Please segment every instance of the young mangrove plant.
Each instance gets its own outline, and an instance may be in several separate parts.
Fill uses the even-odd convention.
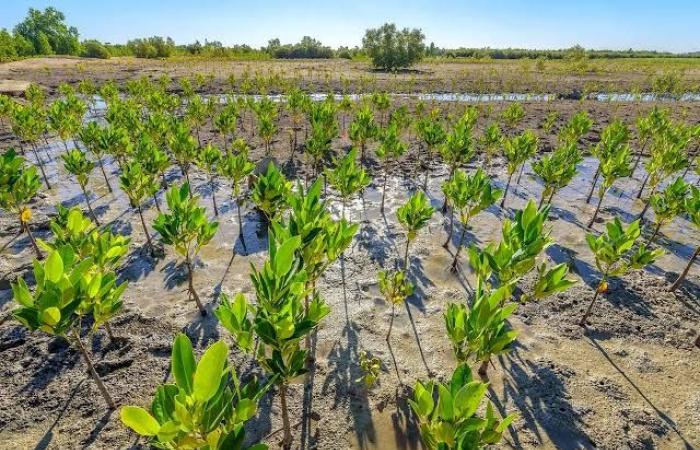
[[[133,160],[124,165],[120,178],[120,186],[129,199],[132,208],[136,208],[139,216],[146,239],[149,252],[153,253],[155,249],[147,226],[143,216],[142,206],[145,200],[152,195],[158,188],[158,183],[156,178],[153,174],[146,172],[139,161]]]
[[[359,147],[361,154],[361,162],[366,162],[366,147],[369,141],[375,138],[378,132],[378,128],[374,119],[374,116],[369,105],[365,104],[358,109],[353,120],[350,125],[349,132],[349,136],[355,147]]]
[[[83,303],[87,302],[103,289],[103,281],[110,281],[106,291],[111,291],[112,298],[116,303],[126,285],[124,284],[115,287],[114,280],[103,280],[100,272],[92,273],[93,261],[89,258],[79,260],[70,247],[64,247],[59,250],[52,251],[43,263],[34,261],[34,276],[36,284],[32,293],[23,278],[12,284],[13,298],[19,305],[13,312],[14,318],[32,331],[40,330],[48,334],[64,338],[78,349],[82,356],[92,377],[109,408],[115,409],[116,405],[95,368],[90,353],[81,338],[80,316],[79,311]]]
[[[336,167],[333,169],[326,169],[325,173],[329,184],[337,190],[341,198],[342,206],[341,217],[345,219],[345,210],[347,202],[355,195],[362,192],[371,182],[371,178],[367,174],[362,166],[357,164],[356,160],[357,156],[357,149],[352,149],[345,157],[335,162]]]
[[[387,302],[392,305],[389,327],[386,337],[388,343],[391,336],[396,306],[404,303],[409,296],[413,294],[414,290],[414,285],[408,280],[404,271],[387,271],[378,272],[378,286],[381,293]]]
[[[243,235],[243,224],[241,211],[241,207],[245,202],[245,196],[242,191],[243,182],[252,174],[255,169],[255,164],[249,161],[247,148],[244,145],[243,149],[235,154],[229,153],[223,156],[217,167],[220,175],[226,178],[229,182],[232,190],[231,194],[237,206],[238,225],[239,235],[244,251],[248,252]]]
[[[577,166],[582,160],[582,155],[575,143],[568,143],[562,145],[548,155],[541,158],[532,164],[533,171],[542,182],[543,188],[539,203],[540,208],[544,203],[551,204],[553,198],[557,191],[568,185],[578,172]]]
[[[480,139],[480,144],[483,149],[485,157],[485,162],[486,168],[490,168],[491,162],[497,151],[501,147],[504,138],[498,123],[496,122],[491,122],[484,130],[483,134]]]
[[[404,272],[408,273],[409,251],[410,244],[417,236],[418,232],[427,225],[435,210],[434,210],[424,192],[420,191],[410,197],[406,204],[402,206],[397,210],[396,215],[399,222],[406,232],[406,244],[404,254],[402,267]]]
[[[199,197],[189,197],[190,190],[187,183],[183,183],[180,187],[174,186],[167,192],[166,198],[170,213],[160,213],[152,226],[161,236],[163,243],[173,246],[177,253],[184,257],[187,270],[188,282],[188,294],[195,302],[202,316],[207,314],[194,287],[193,270],[193,262],[199,252],[214,236],[218,228],[218,222],[211,222],[206,216],[206,209],[199,206]]]
[[[269,240],[269,258],[260,269],[252,268],[251,277],[256,295],[256,304],[248,303],[243,295],[239,294],[233,303],[227,302],[225,296],[217,311],[217,317],[228,317],[232,320],[223,320],[222,324],[233,336],[238,345],[243,351],[253,352],[252,334],[258,338],[257,360],[266,372],[275,377],[275,382],[279,389],[284,435],[283,447],[288,449],[292,441],[291,427],[287,402],[287,386],[292,379],[306,373],[307,350],[301,348],[300,341],[315,329],[331,310],[317,293],[305,309],[303,302],[307,294],[307,274],[298,253],[302,237],[296,236],[277,242],[274,235]]]
[[[477,414],[487,393],[488,385],[472,378],[472,373],[467,364],[462,363],[457,366],[448,384],[442,384],[431,381],[425,384],[417,380],[413,393],[413,398],[408,400],[419,421],[419,428],[422,441],[428,450],[462,450],[481,449],[500,442],[503,433],[516,418],[516,414],[511,414],[502,419],[498,417],[492,404],[487,400],[484,416]]]
[[[594,255],[597,269],[602,275],[591,301],[579,322],[580,326],[585,327],[589,316],[599,295],[608,292],[608,276],[621,276],[633,269],[641,269],[652,263],[663,254],[663,250],[649,250],[644,243],[633,249],[641,233],[639,218],[625,227],[616,216],[614,220],[606,223],[606,232],[596,236],[592,233],[587,234],[586,239],[589,247]]]
[[[685,202],[690,186],[686,183],[682,177],[678,177],[674,182],[669,184],[662,192],[653,194],[650,199],[650,203],[655,214],[656,224],[653,233],[649,239],[650,243],[654,242],[662,226],[670,220],[671,220],[684,211],[685,207]]]
[[[29,226],[29,222],[32,217],[32,212],[28,205],[35,196],[39,189],[41,183],[35,167],[26,165],[25,160],[17,154],[11,147],[0,156],[0,209],[4,210],[17,217],[20,225],[19,234],[26,232],[38,260],[43,257]]]
[[[194,162],[198,154],[198,146],[191,134],[189,129],[183,122],[176,122],[169,138],[169,147],[186,180],[186,184],[190,186],[189,172],[191,164]],[[191,191],[188,195],[192,196]]]
[[[396,123],[392,121],[387,128],[380,133],[380,143],[375,152],[377,156],[383,163],[383,167],[384,177],[382,185],[382,195],[380,207],[380,213],[384,213],[386,189],[389,167],[392,163],[405,154],[408,148],[407,144],[401,140],[399,127]]]
[[[490,177],[480,167],[474,174],[470,175],[459,169],[455,171],[451,178],[444,182],[442,188],[445,195],[453,209],[453,213],[447,240],[442,246],[447,249],[452,238],[454,223],[454,217],[457,216],[462,227],[461,234],[459,238],[451,267],[453,271],[456,270],[459,256],[470,219],[496,202],[504,192],[492,187]]]
[[[78,135],[83,144],[94,156],[99,166],[109,192],[112,194],[113,190],[106,173],[104,167],[103,159],[107,150],[104,146],[100,145],[100,140],[103,130],[95,121],[90,122],[79,130]]]
[[[517,102],[513,102],[506,107],[501,116],[501,118],[506,127],[514,134],[516,127],[521,123],[525,116],[525,112],[524,108],[521,103]]]
[[[267,223],[271,223],[279,218],[289,206],[289,197],[291,193],[292,182],[288,181],[283,174],[279,171],[274,163],[269,162],[266,173],[258,177],[251,191],[251,197],[254,203],[262,213]]]
[[[600,165],[599,170],[603,180],[598,192],[598,202],[593,215],[587,225],[588,228],[592,228],[602,205],[605,195],[617,179],[632,176],[631,155],[631,148],[626,144],[616,150],[615,153],[607,155]]]
[[[100,225],[99,221],[91,205],[90,198],[90,193],[87,189],[90,175],[95,166],[93,162],[89,160],[81,150],[77,149],[72,149],[61,155],[64,162],[65,169],[75,177],[80,187],[83,194],[90,213],[98,226]]]
[[[228,363],[229,348],[222,339],[207,348],[200,359],[196,361],[191,342],[185,334],[176,335],[172,350],[170,371],[176,383],[168,383],[158,386],[149,410],[136,406],[123,406],[120,411],[120,417],[123,424],[138,434],[149,438],[151,445],[156,448],[175,449],[243,450],[245,438],[244,423],[257,414],[257,403],[267,390],[267,386],[261,387],[255,379],[243,385],[235,371]],[[257,444],[247,450],[267,450],[267,445]]]
[[[535,133],[531,130],[526,130],[520,135],[504,140],[503,147],[504,155],[507,161],[507,167],[508,179],[500,205],[502,209],[505,205],[506,199],[513,175],[522,165],[524,168],[524,163],[537,152],[538,144],[538,139]]]
[[[689,195],[685,198],[684,205],[685,213],[687,214],[690,221],[696,228],[700,229],[700,188],[691,185]],[[669,288],[669,291],[675,291],[682,283],[689,271],[700,254],[700,244],[698,246],[690,258],[687,265],[679,276]]]
[[[218,172],[218,166],[222,158],[222,154],[219,148],[208,143],[206,146],[199,148],[195,161],[196,165],[208,175],[214,212],[215,217],[219,215],[216,199],[216,192],[217,186],[215,181],[215,177]]]
[[[615,156],[620,154],[628,143],[629,139],[629,132],[627,126],[619,119],[614,121],[602,131],[600,141],[591,149],[591,153],[598,159],[599,163],[593,178],[592,184],[586,202],[590,202],[601,173],[602,166],[610,159]]]
[[[507,320],[517,307],[516,303],[505,304],[511,295],[513,285],[505,284],[491,292],[486,287],[484,282],[479,279],[471,308],[462,303],[450,304],[444,316],[448,336],[452,344],[455,355],[459,362],[466,363],[470,358],[481,363],[478,372],[483,378],[487,378],[487,372],[492,356],[506,353],[511,350],[510,345],[516,340],[517,332],[508,328]]]
[[[559,134],[559,141],[564,144],[569,143],[577,144],[580,139],[587,133],[589,132],[593,124],[593,122],[586,111],[580,111],[571,117],[571,118],[562,128]]]
[[[440,109],[433,109],[429,114],[419,119],[416,126],[421,141],[425,144],[426,153],[424,162],[419,154],[416,170],[421,166],[425,171],[425,175],[423,183],[423,191],[427,190],[427,186],[429,178],[429,169],[434,150],[444,143],[446,138],[446,133],[440,119]],[[417,181],[417,173],[416,178]]]
[[[356,383],[362,383],[368,389],[373,387],[378,381],[381,370],[381,361],[379,358],[371,356],[366,350],[362,350],[359,355],[359,366],[362,373],[361,377],[355,380]]]

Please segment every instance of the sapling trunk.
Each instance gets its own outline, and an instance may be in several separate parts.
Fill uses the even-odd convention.
[[[651,198],[654,194],[656,190],[657,186],[654,186],[650,192],[648,197],[645,203],[645,205],[642,211],[639,216],[639,219],[643,219],[651,203]]]
[[[584,314],[581,319],[580,318],[579,324],[581,327],[585,327],[587,319],[592,310],[593,306],[595,303],[599,295],[600,285],[596,290],[594,295]]]
[[[112,194],[113,190],[110,183],[104,168],[102,158],[98,158],[98,163],[102,173],[109,192]]]
[[[286,449],[290,448],[292,441],[291,428],[289,420],[289,415],[287,403],[286,398],[286,392],[287,386],[283,381],[280,385],[280,398],[282,414],[283,427],[283,431],[284,435],[282,445]]]
[[[241,210],[241,204],[240,200],[236,199],[237,209],[238,222],[239,232],[239,237],[241,241],[244,250],[247,254],[247,250],[244,238],[243,228],[243,224]]]
[[[652,235],[650,237],[648,242],[651,244],[651,243],[655,242],[655,238],[656,238],[663,224],[663,222],[662,220],[658,220],[658,221]]]
[[[518,178],[516,182],[518,184],[520,184],[522,175],[523,175],[525,164],[524,162],[521,166],[521,167]]]
[[[686,277],[690,269],[700,254],[700,244],[696,249],[694,253],[691,257],[687,265],[683,271],[672,285],[670,286],[669,291],[673,292],[680,286]]]
[[[392,302],[392,306],[390,320],[389,328],[386,337],[386,341],[389,342],[393,326],[393,324],[395,313],[395,306]]]
[[[509,173],[509,175],[508,179],[500,205],[501,208],[504,208],[505,202],[509,189],[513,174],[514,173]]]
[[[447,238],[443,245],[444,248],[447,249],[452,238],[453,234],[455,218],[455,211],[453,210],[451,215],[450,222],[449,230]]]
[[[591,228],[595,222],[596,219],[601,207],[604,198],[607,191],[607,189],[603,191],[602,191],[598,201],[597,206],[592,217],[587,226],[589,228]]]
[[[650,173],[647,173],[647,174],[644,179],[639,191],[638,192],[636,198],[641,198],[644,189],[650,177]]]
[[[147,241],[147,244],[152,254],[154,250],[154,248],[151,238],[149,233],[145,222],[140,204],[138,206],[137,204],[137,209]]]
[[[638,153],[636,158],[635,163],[632,170],[632,175],[635,172],[642,157],[642,156],[647,144],[647,142],[645,142]]]
[[[213,176],[210,180],[210,184],[212,193],[212,199],[215,216],[219,215],[216,199],[216,190],[214,185],[214,181]]]
[[[31,243],[35,253],[38,259],[42,259],[43,256],[30,229],[29,224],[25,222],[20,218],[20,234],[22,231],[26,231]]]
[[[586,199],[586,203],[589,203],[592,197],[595,190],[600,173],[600,168],[599,166],[594,175],[591,188],[590,189],[588,195]]]
[[[157,195],[158,194],[154,192],[152,196],[153,200],[157,210],[160,213],[162,213],[162,211],[160,207]]]
[[[466,233],[467,225],[468,224],[463,223],[462,226],[463,226],[455,253],[451,267],[451,271],[456,271],[457,268],[458,258],[463,245],[463,241]]]
[[[203,306],[199,297],[194,287],[193,274],[193,269],[189,254],[189,252],[186,256],[186,263],[188,274],[188,291],[191,296],[194,300],[200,312],[200,316],[207,316],[207,311]]]
[[[110,409],[116,409],[116,405],[106,388],[101,378],[95,369],[90,356],[87,350],[84,346],[80,338],[79,332],[75,329],[73,329],[72,333],[77,346],[88,368],[90,374]]]
[[[81,189],[84,195],[87,206],[89,211],[92,216],[94,221],[97,226],[101,226],[101,225],[93,209],[92,208],[88,193],[85,186],[81,184]]]
[[[482,361],[478,369],[478,373],[483,379],[487,379],[488,378],[487,374],[488,366],[490,359],[489,359]]]
[[[116,338],[111,329],[111,327],[108,322],[105,322],[104,325],[105,330],[109,338],[112,343],[116,342]]]
[[[407,276],[409,257],[409,249],[410,241],[411,240],[407,239],[405,248],[403,264],[404,271],[404,273],[405,271]]]
[[[34,154],[41,172],[44,182],[46,186],[49,191],[51,189],[51,185],[49,183],[48,178],[45,172],[41,158],[39,156],[34,143],[32,143],[32,150]]]
[[[190,199],[194,198],[193,197],[192,190],[192,186],[190,182],[189,175],[189,171],[183,168],[184,175],[185,175],[188,186],[188,191]]]
[[[388,163],[386,163],[384,169],[384,173],[383,188],[381,202],[380,209],[381,213],[384,213],[385,197],[386,193],[386,189],[388,174]]]

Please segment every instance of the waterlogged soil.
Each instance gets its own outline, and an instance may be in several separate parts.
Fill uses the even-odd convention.
[[[653,89],[655,77],[678,70],[681,74],[684,88],[697,92],[700,81],[700,65],[694,60],[635,59],[601,60],[589,60],[582,66],[563,61],[547,61],[541,68],[532,61],[518,60],[472,60],[468,59],[427,61],[417,64],[411,69],[394,73],[372,70],[369,61],[353,61],[338,59],[247,61],[221,59],[175,58],[164,60],[152,60],[121,57],[104,60],[69,57],[30,58],[29,59],[0,64],[0,79],[39,83],[54,93],[61,82],[76,83],[88,77],[99,83],[109,80],[122,84],[131,79],[145,77],[154,80],[164,74],[176,81],[199,74],[210,77],[201,93],[223,93],[231,90],[230,75],[235,78],[234,89],[241,91],[241,80],[246,77],[253,82],[257,76],[276,78],[297,83],[307,91],[366,92],[370,90],[383,90],[391,92],[499,92],[552,93],[568,98],[580,96],[584,92],[647,92]],[[273,92],[280,87],[272,86],[268,89]]]
[[[569,263],[578,282],[569,292],[520,306],[509,324],[520,334],[512,353],[494,360],[489,370],[489,397],[501,414],[519,414],[498,448],[534,448],[675,449],[700,447],[700,350],[697,346],[700,319],[700,270],[696,264],[676,294],[665,291],[700,242],[700,234],[682,217],[663,227],[658,244],[668,252],[651,268],[611,281],[609,292],[596,303],[586,331],[576,324],[592,296],[599,276],[585,241],[585,224],[593,213],[596,197],[585,203],[596,161],[586,158],[575,181],[555,196],[549,224],[556,243],[547,250],[544,261]],[[406,401],[417,378],[445,380],[456,366],[441,317],[449,302],[466,302],[475,280],[462,254],[457,274],[448,271],[460,229],[446,250],[443,246],[449,219],[439,212],[442,202],[440,184],[448,170],[436,160],[430,164],[427,193],[438,211],[410,249],[410,274],[417,291],[397,313],[391,338],[385,341],[391,311],[377,289],[376,272],[397,265],[406,242],[394,212],[424,180],[415,175],[417,143],[412,140],[411,155],[389,172],[385,215],[380,214],[382,172],[376,162],[369,163],[375,183],[346,207],[346,216],[362,225],[352,247],[324,275],[318,287],[332,310],[310,343],[316,358],[312,372],[292,385],[289,394],[296,449],[421,449],[417,424]],[[26,331],[8,315],[13,307],[8,283],[21,275],[31,281],[32,251],[25,236],[16,236],[15,217],[0,215],[0,241],[4,246],[0,259],[0,449],[146,448],[146,441],[123,428],[116,412],[108,412],[78,353],[58,339]],[[132,237],[132,251],[118,272],[130,285],[124,295],[125,311],[112,325],[118,340],[111,344],[102,330],[84,338],[117,404],[149,405],[156,386],[168,379],[170,348],[175,332],[185,331],[200,351],[219,338],[232,342],[211,314],[203,319],[187,296],[185,269],[172,250],[164,247],[162,256],[152,258],[144,252],[145,237],[137,215],[119,189],[115,164],[107,160],[107,169],[114,191],[110,194],[97,170],[91,180],[92,205],[104,226]],[[237,210],[226,185],[217,184],[220,230],[211,243],[199,254],[194,283],[209,312],[215,309],[220,292],[252,294],[249,265],[260,266],[266,258],[266,234],[257,212],[245,206],[243,230],[246,249],[238,239]],[[54,189],[44,192],[33,205],[32,227],[37,237],[49,238],[48,221],[55,212],[54,203],[85,206],[82,194],[57,161],[64,144],[52,141],[51,147],[39,149]],[[539,198],[541,189],[528,164],[519,183],[513,183],[504,209],[494,206],[474,218],[464,241],[482,246],[499,238],[501,221],[531,198]],[[563,112],[557,127],[577,109],[588,108],[597,125],[582,145],[596,142],[599,130],[616,115],[631,119],[646,106],[632,104],[616,109],[609,105],[557,101],[550,105],[526,105],[528,114],[523,126],[536,128],[549,107]],[[601,221],[616,215],[629,223],[644,206],[635,196],[644,174],[640,167],[631,179],[618,181],[603,203]],[[264,441],[277,448],[282,436],[279,397],[272,391],[262,399],[257,417],[247,424],[249,442]],[[289,163],[289,141],[282,134],[273,144],[273,157],[291,177],[307,178],[303,162],[296,157]],[[360,384],[359,353],[364,350],[383,362],[379,384],[369,390]],[[244,378],[262,374],[250,357],[233,350],[231,360]],[[202,173],[194,173],[191,179],[212,217],[211,189]],[[497,159],[488,169],[500,187],[506,186],[503,162]],[[679,106],[673,113],[697,121],[698,110]],[[330,189],[327,196],[334,214],[340,215],[339,199]],[[168,172],[168,184],[178,183],[182,176],[175,167]],[[152,203],[144,212],[149,225],[158,212]],[[350,144],[344,135],[334,146],[338,152]],[[455,105],[443,105],[445,115],[460,112]],[[251,153],[264,165],[261,145]],[[249,122],[242,131],[256,144]],[[205,126],[203,140],[218,138]],[[524,292],[533,281],[531,276],[522,282]],[[3,148],[15,141],[6,133]],[[549,149],[554,141],[545,139],[543,149]],[[486,164],[477,160],[469,169]]]

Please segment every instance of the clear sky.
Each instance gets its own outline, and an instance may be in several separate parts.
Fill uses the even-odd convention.
[[[331,0],[218,0],[117,0],[1,0],[0,28],[11,28],[24,17],[29,7],[41,8],[53,6],[64,12],[68,23],[78,28],[82,38],[94,38],[109,42],[124,42],[130,38],[154,35],[170,36],[178,43],[187,43],[199,39],[219,40],[225,44],[246,43],[255,47],[265,45],[270,38],[277,37],[284,43],[297,42],[303,35],[309,35],[332,47],[360,45],[364,30],[390,20],[400,26],[420,27],[428,41],[442,47],[487,47],[562,48],[578,44],[588,48],[669,50],[679,52],[700,50],[700,0],[452,0],[438,1],[416,0],[359,0],[353,1]]]

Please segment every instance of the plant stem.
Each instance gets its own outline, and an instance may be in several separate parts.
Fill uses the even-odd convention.
[[[523,161],[523,165],[522,163],[518,178],[516,182],[516,184],[520,184],[522,175],[523,175],[525,163]]]
[[[87,192],[85,186],[81,185],[81,188],[83,192],[89,211],[92,216],[94,221],[97,226],[101,226],[101,225],[95,213],[92,208],[88,193]]]
[[[663,224],[663,220],[661,220],[659,219],[657,223],[653,233],[649,239],[649,241],[648,241],[650,244],[654,242]]]
[[[140,204],[137,204],[137,209],[147,241],[147,244],[152,254],[154,250],[154,247],[152,243],[151,238],[149,233],[143,216],[142,211]]]
[[[443,245],[443,246],[446,250],[449,246],[449,243],[452,239],[454,227],[455,217],[455,212],[453,207],[452,212],[450,219],[450,225],[447,239],[446,240]]]
[[[600,173],[600,167],[598,167],[594,175],[591,188],[588,195],[586,199],[586,203],[589,203],[591,199],[595,189]]]
[[[607,188],[601,192],[601,193],[596,209],[593,216],[589,222],[587,226],[588,228],[592,227],[596,219],[602,204],[606,191],[607,193]]]
[[[700,244],[696,249],[694,253],[691,257],[687,265],[683,271],[669,289],[672,292],[676,290],[684,280],[693,264],[700,254]]]
[[[386,341],[389,342],[393,326],[393,324],[395,313],[395,306],[392,302],[392,308],[391,312],[389,328],[386,337]]]
[[[282,416],[284,435],[282,443],[283,448],[287,449],[291,446],[292,440],[291,429],[289,419],[289,415],[287,403],[286,398],[286,393],[287,385],[281,382],[280,387],[280,400],[281,404]]]
[[[210,184],[212,192],[212,197],[213,205],[215,216],[219,215],[216,199],[216,192],[214,184],[214,181],[213,176],[210,180]]]
[[[105,330],[110,340],[110,342],[114,343],[116,338],[115,337],[108,322],[105,322],[104,324]]]
[[[380,209],[381,213],[384,213],[385,197],[386,193],[386,189],[388,173],[388,161],[385,165],[384,169],[384,173],[383,188],[381,202]]]
[[[646,177],[644,179],[639,191],[638,192],[636,198],[641,198],[643,191],[650,177],[650,173],[647,173]]]
[[[463,228],[460,237],[454,257],[451,267],[452,271],[456,271],[458,260],[459,255],[462,247],[463,246],[463,242],[467,227],[467,224],[462,224]]]
[[[32,150],[34,154],[40,169],[44,181],[46,186],[49,190],[51,189],[51,185],[49,183],[48,178],[46,174],[44,169],[42,160],[40,158],[36,149],[35,143],[32,142]]]
[[[478,374],[484,379],[488,379],[487,373],[488,367],[488,365],[490,361],[489,359],[482,361],[478,369]]]
[[[239,237],[243,246],[244,252],[248,253],[247,252],[247,250],[244,238],[243,230],[243,226],[240,201],[239,199],[236,200],[237,208],[238,223],[239,233]]]
[[[407,238],[404,255],[403,265],[404,273],[405,271],[407,276],[408,265],[409,259],[408,261],[409,255],[409,248],[410,240]]]
[[[584,314],[580,320],[579,323],[580,326],[585,327],[586,325],[586,321],[591,311],[593,306],[597,299],[599,295],[599,289],[597,288],[593,297],[593,298],[589,304]]]
[[[504,208],[505,202],[509,189],[513,173],[510,173],[508,179],[504,192],[503,198],[502,199],[500,205],[501,208]]]
[[[102,158],[98,158],[99,167],[100,167],[102,173],[109,191],[112,194],[113,190],[110,183],[104,168]]]
[[[190,294],[193,298],[200,312],[200,316],[207,316],[207,311],[203,306],[197,293],[194,287],[193,276],[193,269],[189,254],[189,251],[186,257],[186,264],[188,272],[188,290]]]
[[[78,331],[74,328],[72,331],[76,344],[88,368],[90,374],[97,386],[110,409],[116,409],[116,405],[106,388],[101,378],[95,369],[89,354],[81,341]]]
[[[25,222],[20,218],[20,233],[25,230],[27,233],[35,253],[38,259],[43,259],[43,256],[30,229],[29,224]]]

